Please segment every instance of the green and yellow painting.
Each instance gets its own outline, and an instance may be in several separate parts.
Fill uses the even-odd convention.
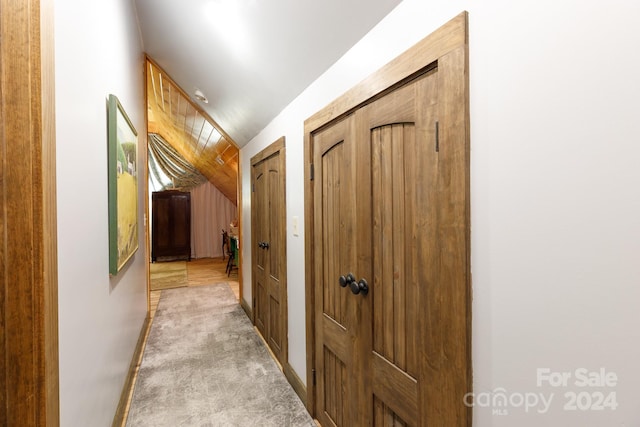
[[[135,130],[115,95],[110,95],[109,102],[109,214],[110,260],[110,274],[117,274],[136,251],[138,247],[138,205],[137,134]]]

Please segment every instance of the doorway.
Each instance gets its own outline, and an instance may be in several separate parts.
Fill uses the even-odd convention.
[[[239,150],[236,143],[210,116],[191,100],[190,96],[150,57],[146,57],[145,66],[148,139],[148,188],[146,213],[149,220],[147,224],[147,243],[153,258],[155,252],[165,260],[178,258],[193,259],[209,259],[208,264],[214,265],[216,260],[227,260],[230,255],[230,245],[225,245],[224,234],[240,238],[241,224],[237,207],[241,195],[239,191]],[[160,192],[166,189],[180,200],[179,207],[172,203],[171,215],[159,216],[152,209],[152,191],[160,200]],[[154,246],[152,240],[154,227],[161,229],[164,240],[159,239]],[[242,281],[240,268],[234,268],[231,277],[236,275],[238,282]],[[219,276],[214,268],[211,272],[211,280]],[[150,293],[149,308],[153,308],[154,300]],[[235,260],[234,267],[238,266],[241,261]],[[242,286],[238,286],[241,300]]]
[[[417,44],[372,77],[305,122],[305,158],[310,179],[305,189],[306,223],[308,408],[323,426],[374,425],[422,426],[429,425],[467,426],[471,424],[471,412],[462,399],[471,390],[469,235],[469,141],[467,49],[467,13],[463,13]]]

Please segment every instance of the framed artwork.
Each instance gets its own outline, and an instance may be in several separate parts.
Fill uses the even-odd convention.
[[[108,177],[109,243],[109,275],[116,275],[133,255],[138,248],[138,190],[137,133],[116,95],[109,95],[108,106]]]

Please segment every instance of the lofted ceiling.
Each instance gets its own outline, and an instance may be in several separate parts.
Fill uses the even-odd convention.
[[[400,0],[134,0],[145,51],[175,82],[201,111],[219,125],[223,131],[238,147],[242,147],[270,122],[288,104],[347,51],[397,5]],[[193,96],[197,89],[208,98],[208,103],[198,100]],[[187,132],[207,133],[194,128]],[[200,171],[213,182],[205,170]]]

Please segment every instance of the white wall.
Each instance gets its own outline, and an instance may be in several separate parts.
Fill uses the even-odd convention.
[[[473,343],[474,391],[479,399],[474,409],[474,426],[640,426],[640,388],[640,266],[640,66],[640,3],[636,1],[523,1],[487,0],[482,2],[406,0],[304,92],[241,151],[242,191],[250,196],[249,158],[283,134],[287,144],[287,220],[290,362],[303,381],[305,377],[304,287],[304,234],[294,238],[290,229],[293,215],[303,219],[303,120],[461,11],[470,12],[471,201],[472,229]],[[571,411],[563,409],[570,399],[565,393],[584,393],[582,404],[593,392],[615,393],[618,409]],[[578,387],[576,369],[604,370],[618,377],[606,387]],[[537,385],[537,369],[570,373],[566,386]],[[513,400],[506,407],[484,407],[482,399],[490,391],[501,392]],[[541,403],[525,412],[518,398],[529,393],[552,400],[546,413]],[[250,197],[243,197],[243,247],[250,247]],[[244,298],[250,302],[250,251],[243,254]]]
[[[111,93],[116,95],[139,133],[139,164],[144,166],[146,161],[146,126],[144,114],[143,75],[143,55],[133,5],[130,0],[101,0],[88,2],[80,0],[55,0],[57,170],[60,374],[61,426],[107,426],[111,425],[146,312],[146,271],[144,235],[144,176],[139,175],[139,249],[133,258],[115,278],[110,279],[108,269],[107,161],[107,97]]]

